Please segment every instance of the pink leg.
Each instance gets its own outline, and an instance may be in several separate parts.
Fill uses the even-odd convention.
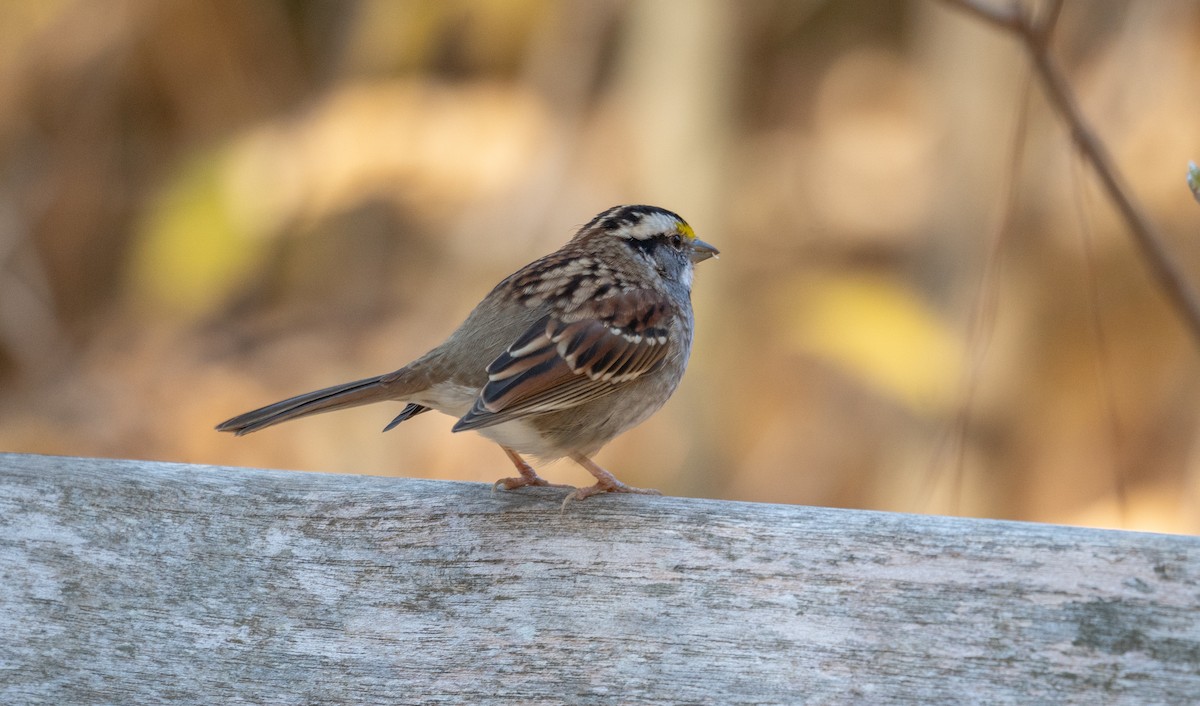
[[[572,501],[582,501],[589,497],[602,493],[623,493],[649,495],[662,495],[660,491],[653,489],[640,488],[624,484],[609,472],[585,456],[572,454],[571,458],[582,466],[597,478],[597,483],[592,486],[577,489],[566,497],[563,504],[563,510]]]
[[[493,489],[512,490],[529,486],[566,488],[571,486],[552,484],[541,478],[531,466],[519,455],[511,449],[501,446],[520,474],[519,477],[502,478],[493,485]]]

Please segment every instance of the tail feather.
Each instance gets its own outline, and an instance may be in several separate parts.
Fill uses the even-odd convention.
[[[239,415],[219,424],[216,429],[223,432],[232,432],[240,436],[289,420],[314,414],[344,409],[374,402],[392,399],[390,387],[384,380],[393,376],[386,375],[350,382],[303,394]]]

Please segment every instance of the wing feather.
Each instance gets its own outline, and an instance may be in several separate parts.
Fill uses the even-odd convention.
[[[654,292],[628,291],[596,300],[583,301],[572,310],[550,314],[537,321],[487,367],[489,378],[470,411],[454,426],[454,431],[482,428],[520,417],[570,408],[601,397],[654,370],[667,357],[669,337],[666,318],[671,310],[666,298]]]

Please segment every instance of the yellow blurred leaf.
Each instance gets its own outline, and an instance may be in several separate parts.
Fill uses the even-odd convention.
[[[822,278],[791,284],[781,299],[789,309],[783,319],[792,321],[793,342],[807,353],[823,358],[843,369],[873,389],[921,413],[933,413],[945,410],[951,401],[962,366],[963,347],[959,339],[912,290],[887,277],[867,275]]]
[[[247,237],[244,221],[233,213],[226,186],[229,156],[227,151],[202,153],[188,162],[152,203],[138,230],[130,275],[132,291],[140,303],[196,315],[206,312],[223,300],[230,289],[253,269],[262,250],[261,239]]]

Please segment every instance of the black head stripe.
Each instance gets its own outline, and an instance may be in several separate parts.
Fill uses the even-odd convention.
[[[661,247],[662,243],[662,238],[656,238],[638,239],[636,238],[624,238],[625,245],[634,251],[646,257],[650,257],[651,253]]]
[[[662,214],[682,223],[682,218],[673,212],[662,208],[646,205],[628,205],[614,207],[604,211],[587,224],[586,228],[599,224],[606,230],[612,230],[637,225],[646,217],[653,214]]]

